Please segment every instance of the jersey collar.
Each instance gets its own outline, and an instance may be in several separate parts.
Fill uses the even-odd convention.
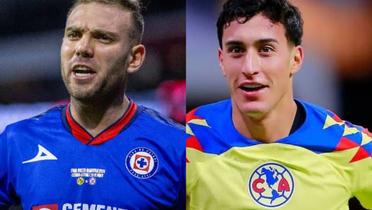
[[[70,109],[70,104],[67,105],[64,112],[64,119],[65,123],[70,130],[71,134],[77,139],[84,144],[91,145],[98,145],[106,142],[118,135],[125,127],[129,124],[136,114],[137,106],[134,102],[130,101],[130,103],[126,111],[120,119],[119,119],[107,128],[94,137],[88,132],[72,117]]]

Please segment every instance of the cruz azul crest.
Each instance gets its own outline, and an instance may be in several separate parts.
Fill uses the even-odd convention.
[[[156,172],[158,168],[158,163],[159,165],[158,159],[155,153],[151,150],[147,148],[143,147],[139,147],[132,150],[127,154],[125,162],[126,162],[126,167],[129,173],[135,177],[138,178],[142,179],[146,179],[152,177]]]

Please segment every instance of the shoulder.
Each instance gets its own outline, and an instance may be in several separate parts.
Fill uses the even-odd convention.
[[[318,121],[323,124],[323,128],[325,129],[332,126],[338,127],[343,129],[352,128],[356,128],[354,129],[361,131],[366,129],[361,126],[357,125],[351,122],[346,119],[342,119],[338,114],[326,108],[307,102],[299,100],[298,100],[303,106],[305,108],[306,114],[306,118],[310,120],[310,123],[315,123],[315,121]]]
[[[300,100],[296,99],[296,101],[300,103],[304,108],[306,112],[307,115],[315,115],[319,117],[324,117],[328,115],[337,115],[334,112],[326,108],[309,102],[302,100]]]
[[[184,126],[180,124],[152,109],[144,106],[138,106],[138,108],[135,119],[133,121],[130,126],[133,135],[138,139],[144,140],[147,145],[151,145],[157,149],[155,150],[167,151],[162,153],[164,155],[168,155],[172,156],[171,161],[179,163],[179,161],[184,162],[185,155],[186,139],[186,135],[185,131]]]
[[[222,100],[220,101],[200,106],[195,108],[186,114],[186,132],[192,135],[196,135],[196,133],[190,130],[194,130],[195,125],[197,127],[203,128],[203,130],[206,128],[210,128],[217,129],[218,131],[219,126],[218,126],[222,121],[226,120],[230,117],[229,113],[231,113],[231,101],[229,100]]]
[[[151,127],[156,127],[167,130],[172,130],[180,132],[184,132],[184,125],[181,124],[167,117],[155,110],[141,105],[139,106],[138,107],[138,118],[144,126],[145,125]]]
[[[323,130],[322,135],[314,137],[314,132],[312,132],[313,141],[318,143],[318,148],[326,143],[332,145],[333,150],[327,153],[323,153],[322,155],[329,160],[333,167],[338,170],[339,174],[343,176],[348,184],[352,192],[366,208],[372,208],[372,201],[369,199],[372,195],[372,182],[369,178],[372,174],[371,167],[372,169],[372,134],[365,128],[340,117],[335,113],[327,109],[311,104],[304,102],[300,102],[305,105],[306,113],[310,115],[311,123],[317,125],[316,120],[321,122],[319,129]],[[312,125],[306,125],[311,127]]]
[[[229,148],[231,142],[237,139],[238,137],[237,133],[236,133],[232,124],[231,114],[232,110],[231,105],[231,100],[224,100],[201,106],[196,108],[188,113],[186,117],[186,133],[188,134],[187,145],[188,148],[192,148],[200,151],[212,153],[216,154]],[[229,139],[229,144],[226,143],[225,139]]]
[[[58,128],[56,126],[62,126],[61,119],[61,110],[63,110],[63,107],[55,107],[39,115],[8,125],[0,136],[0,151],[1,155],[7,155],[10,162],[10,160],[16,163],[20,163],[22,159],[25,159],[24,155],[34,152],[34,147],[42,141],[47,141],[55,139],[56,135],[48,136],[49,130]]]
[[[60,121],[61,121],[61,113],[65,106],[58,106],[50,109],[40,114],[30,118],[16,122],[7,126],[3,132],[3,136],[7,136],[22,135],[23,133],[27,133],[32,131],[36,129],[37,130],[47,129],[56,126],[54,125]]]
[[[325,108],[312,104],[306,102],[300,101],[306,111],[306,119],[304,124],[297,134],[301,134],[301,137],[307,139],[309,143],[316,144],[317,150],[319,152],[333,152],[350,151],[358,148],[365,149],[367,154],[372,154],[371,145],[372,145],[370,132],[365,128],[363,126],[357,125],[340,117],[335,113]]]
[[[231,110],[231,100],[229,99],[225,99],[227,100],[222,100],[217,102],[204,105],[198,107],[194,109],[187,113],[186,117],[186,121],[189,122],[193,119],[197,118],[201,118],[206,119],[206,118],[211,119],[216,118],[220,118],[223,113],[229,113]]]
[[[186,118],[186,122],[187,126],[193,125],[206,127],[211,128],[215,130],[225,130],[227,124],[230,124],[231,120],[232,107],[230,98],[228,99],[205,105],[200,106],[187,113]]]
[[[165,146],[169,146],[173,147],[174,146],[180,149],[184,150],[185,146],[186,135],[184,126],[152,109],[144,106],[138,106],[137,115],[131,126],[131,128],[135,129],[137,133],[141,136],[157,143],[155,144],[161,144]]]
[[[320,106],[303,101],[296,100],[302,104],[305,110],[306,114],[305,126],[311,128],[317,128],[327,133],[338,134],[337,136],[343,137],[350,134],[354,134],[367,131],[368,130],[359,125],[353,123],[347,120],[340,117],[334,112],[330,110]]]

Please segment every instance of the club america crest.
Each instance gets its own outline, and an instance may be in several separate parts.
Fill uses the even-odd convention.
[[[248,185],[248,189],[249,193],[254,201],[258,204],[264,207],[269,208],[274,208],[279,207],[287,203],[290,199],[293,194],[294,190],[294,180],[292,175],[290,171],[284,166],[280,164],[276,163],[266,163],[261,165],[254,170],[250,177]]]

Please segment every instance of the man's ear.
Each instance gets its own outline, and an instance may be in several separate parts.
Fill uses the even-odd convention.
[[[225,69],[224,71],[223,58],[223,51],[220,47],[218,50],[218,59],[220,68],[224,77],[226,76]]]
[[[129,59],[128,70],[127,68],[128,73],[133,73],[139,70],[140,67],[142,66],[145,56],[146,53],[145,46],[141,44],[139,44],[132,47],[130,57],[129,55]]]
[[[292,76],[296,73],[301,69],[304,57],[303,47],[300,45],[296,46],[295,46],[292,52],[290,67],[291,68],[290,75],[291,76]]]

